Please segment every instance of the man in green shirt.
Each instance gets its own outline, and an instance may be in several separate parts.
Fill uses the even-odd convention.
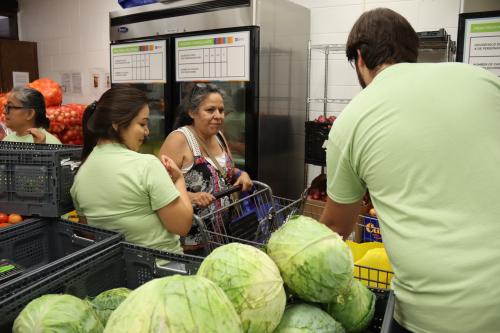
[[[368,188],[379,219],[382,235],[395,275],[392,284],[396,297],[395,332],[470,333],[491,333],[500,331],[500,238],[497,233],[500,207],[497,195],[500,188],[500,78],[480,68],[459,63],[417,64],[418,38],[411,26],[402,16],[388,9],[377,9],[364,13],[356,22],[349,35],[346,51],[348,59],[354,62],[360,83],[364,89],[343,111],[330,132],[327,148],[327,164],[328,200],[321,221],[346,238],[353,229],[362,198]]]
[[[4,108],[6,126],[14,132],[4,137],[3,141],[8,141],[32,143],[61,144],[58,138],[46,131],[51,123],[46,116],[46,111],[44,98],[42,94],[36,90],[31,88],[16,88],[11,91],[8,98],[7,103]]]

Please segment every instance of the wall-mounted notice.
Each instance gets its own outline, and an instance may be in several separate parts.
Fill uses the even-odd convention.
[[[61,75],[60,85],[64,93],[69,94],[82,94],[82,73],[80,72],[62,72]]]
[[[26,86],[29,82],[29,72],[18,72],[14,71],[12,72],[13,76],[13,87],[15,88],[22,87]]]
[[[226,33],[177,38],[175,41],[176,63],[176,81],[250,81],[250,31],[240,32]]]
[[[482,67],[494,73],[495,75],[500,76],[500,16],[495,17],[481,17],[483,18],[469,17],[464,19],[463,27],[463,55],[460,60],[464,62]]]
[[[166,42],[164,41],[151,41],[136,43],[120,44],[111,46],[111,83],[166,83]]]

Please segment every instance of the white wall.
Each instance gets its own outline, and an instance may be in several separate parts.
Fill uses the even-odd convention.
[[[100,92],[94,91],[91,85],[91,74],[94,68],[109,73],[109,12],[121,9],[116,0],[19,0],[19,18],[20,40],[38,42],[39,77],[48,77],[59,81],[61,71],[81,72],[83,78],[82,95],[63,94],[63,103],[89,103],[99,97]]]
[[[311,40],[313,44],[345,44],[349,32],[357,18],[365,11],[379,7],[389,8],[403,15],[410,23],[416,31],[422,31],[437,30],[444,27],[456,42],[458,22],[458,17],[461,7],[461,0],[455,0],[358,0],[293,0],[293,1],[311,9]],[[329,74],[328,97],[339,99],[351,99],[361,90],[354,69],[349,66],[344,53],[330,55],[329,66]],[[311,73],[311,97],[322,98],[324,89],[324,55],[316,50],[313,54]],[[323,113],[323,104],[315,103],[311,105],[310,119],[314,119]],[[328,115],[338,115],[346,104],[328,104]],[[309,166],[309,182],[320,173],[320,167]]]

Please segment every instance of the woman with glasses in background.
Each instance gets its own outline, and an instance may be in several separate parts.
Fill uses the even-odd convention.
[[[5,125],[13,132],[5,137],[2,141],[8,141],[32,143],[53,144],[61,144],[59,139],[47,131],[50,125],[50,121],[46,116],[46,111],[44,98],[42,94],[36,90],[31,88],[15,88],[9,94],[6,105],[4,106],[5,120]]]
[[[249,175],[245,172],[235,167],[226,140],[221,132],[225,118],[223,92],[213,84],[196,83],[191,92],[181,103],[180,110],[173,132],[169,134],[161,148],[160,153],[171,158],[180,169],[184,175],[189,198],[195,206],[195,214],[202,216],[209,214],[217,209],[229,204],[227,197],[216,200],[214,194],[222,191],[234,185],[242,185],[242,191],[248,191],[253,185]],[[192,230],[185,238],[183,244],[184,251],[188,253],[199,254],[207,244],[202,244],[201,235],[194,225]],[[218,225],[207,226],[217,232]]]

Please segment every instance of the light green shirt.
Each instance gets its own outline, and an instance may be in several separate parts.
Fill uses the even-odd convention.
[[[32,143],[34,142],[34,138],[31,134],[27,134],[22,136],[18,136],[15,131],[5,137],[2,141],[19,142],[28,143]],[[42,128],[38,128],[45,134],[46,139],[45,140],[46,145],[47,144],[62,144],[60,140],[56,137]]]
[[[390,66],[379,73],[368,87],[352,100],[336,121],[329,137],[327,152],[328,195],[334,201],[347,204],[360,200],[368,187],[381,224],[381,232],[396,277],[392,284],[397,300],[395,317],[399,323],[414,332],[451,333],[492,333],[500,330],[500,78],[480,68],[456,63],[437,64],[401,64]]]
[[[168,251],[181,252],[179,237],[168,232],[155,212],[178,198],[179,194],[165,168],[155,156],[147,154],[141,154],[130,150],[120,144],[103,144],[95,147],[76,175],[74,183],[71,189],[71,193],[75,207],[78,213],[85,216],[89,225],[119,232],[123,234],[126,241],[152,248]]]

